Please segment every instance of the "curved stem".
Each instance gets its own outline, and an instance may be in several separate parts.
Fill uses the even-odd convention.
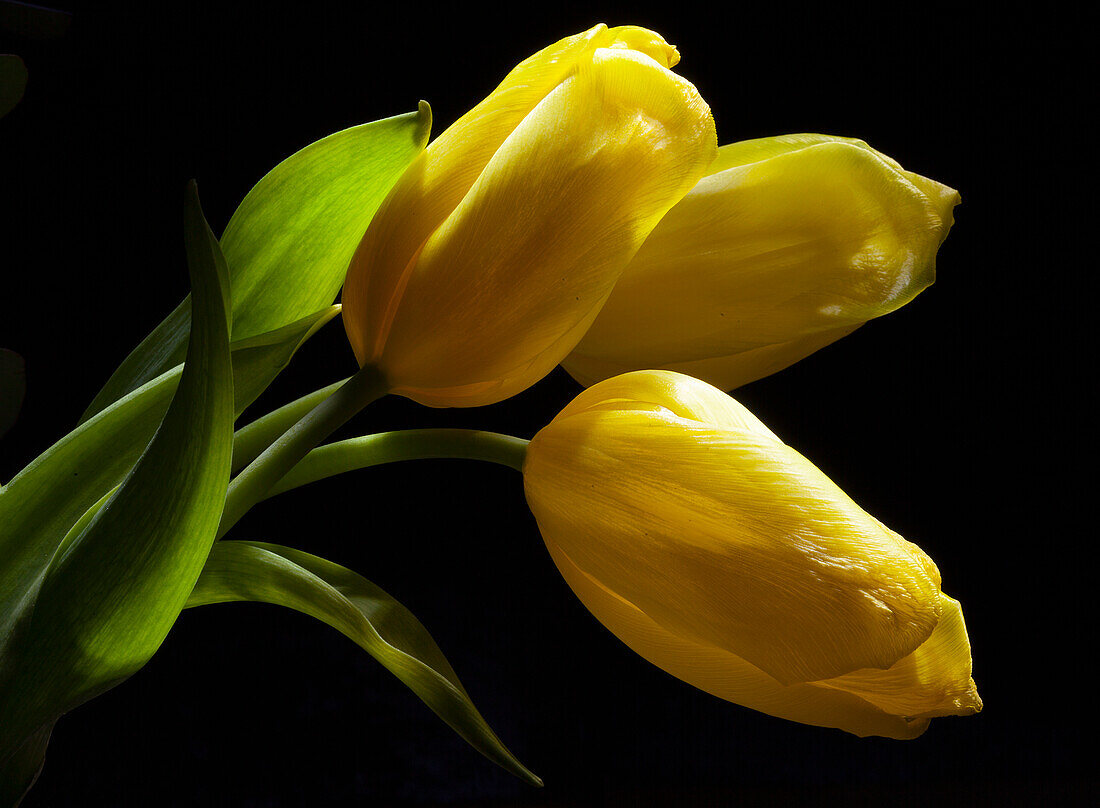
[[[529,441],[499,433],[460,429],[416,429],[380,433],[342,441],[316,448],[267,491],[266,498],[341,473],[387,463],[406,460],[444,458],[471,459],[497,463],[521,471]]]
[[[248,465],[307,413],[342,386],[349,379],[343,379],[299,398],[259,418],[235,432],[232,465],[232,473],[235,474]]]
[[[387,382],[376,368],[368,365],[356,373],[334,393],[321,401],[295,424],[276,440],[231,481],[218,533],[219,539],[291,469],[315,447],[366,406],[388,392]]]

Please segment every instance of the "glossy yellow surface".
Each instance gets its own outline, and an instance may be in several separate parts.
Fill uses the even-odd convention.
[[[725,145],[705,177],[657,226],[622,276],[598,317],[563,366],[584,385],[630,370],[660,368],[688,373],[727,391],[777,371],[848,334],[868,320],[900,308],[934,281],[936,253],[953,222],[952,210],[960,198],[953,189],[902,169],[896,162],[857,140],[819,135],[790,135]]]
[[[926,554],[866,513],[805,458],[786,445],[732,398],[702,381],[668,371],[640,371],[605,380],[583,392],[531,441],[524,469],[526,495],[552,557],[570,586],[600,621],[643,657],[683,680],[720,697],[774,715],[864,735],[915,738],[933,716],[976,713],[981,706],[971,675],[970,648],[958,603],[940,592],[940,573]]]
[[[476,406],[502,400],[528,387],[561,361],[588,327],[622,271],[655,225],[699,180],[716,155],[717,141],[709,108],[692,85],[669,70],[679,54],[657,34],[635,27],[608,28],[601,25],[542,50],[516,67],[492,94],[441,135],[399,180],[368,229],[351,264],[343,291],[343,319],[359,363],[378,365],[398,393],[432,406]]]

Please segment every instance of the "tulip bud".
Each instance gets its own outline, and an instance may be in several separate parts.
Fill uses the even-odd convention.
[[[609,28],[601,25],[542,50],[516,67],[493,93],[442,134],[401,177],[372,221],[350,265],[343,293],[343,319],[359,364],[376,364],[395,392],[432,406],[477,406],[502,400],[528,387],[561,361],[588,327],[622,271],[662,216],[696,184],[716,155],[716,136],[709,108],[692,85],[669,70],[678,60],[678,52],[655,33],[634,27]]]
[[[551,555],[570,587],[601,622],[640,655],[674,675],[723,699],[803,723],[840,728],[856,734],[908,738],[921,734],[931,716],[976,713],[981,707],[971,675],[970,648],[958,603],[940,592],[940,573],[928,556],[862,510],[822,473],[729,396],[699,380],[668,371],[640,371],[604,381],[583,392],[531,441],[523,468],[526,496]]]
[[[855,330],[868,320],[901,307],[934,281],[936,252],[953,223],[952,209],[960,200],[955,190],[910,172],[859,140],[818,135],[792,135],[741,142],[720,148],[718,158],[701,181],[657,226],[622,276],[598,317],[563,366],[584,385],[631,370],[653,368],[677,370],[729,390],[784,368]]]

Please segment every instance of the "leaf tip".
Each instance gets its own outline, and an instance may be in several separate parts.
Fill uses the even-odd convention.
[[[417,142],[421,144],[426,144],[430,136],[432,121],[432,113],[430,105],[427,101],[421,99],[418,103],[417,117],[416,138]]]

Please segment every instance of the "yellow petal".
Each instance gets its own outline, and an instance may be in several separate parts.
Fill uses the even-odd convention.
[[[766,441],[780,443],[779,438],[751,412],[731,397],[696,379],[672,372],[639,372],[617,376],[581,392],[554,418],[556,422],[577,414],[596,411],[627,412],[665,412],[702,425],[717,425],[754,434]]]
[[[722,389],[732,390],[749,381],[766,377],[787,367],[856,330],[861,324],[853,325],[814,333],[787,341],[705,358],[674,363],[669,368],[681,373],[709,381]],[[621,362],[583,354],[577,349],[562,363],[570,375],[581,385],[588,386],[626,372],[631,369]]]
[[[517,65],[489,96],[455,122],[429,147],[427,172],[432,176],[431,194],[444,196],[447,211],[451,210],[466,193],[497,149],[534,107],[583,63],[589,61],[596,49],[610,47],[630,49],[649,56],[667,69],[678,63],[678,53],[657,33],[634,26],[611,28],[600,24],[580,34],[566,38],[538,52]]]
[[[898,739],[918,737],[928,726],[928,719],[910,720],[891,714],[852,694],[836,689],[821,688],[815,684],[796,684],[785,686],[735,654],[711,646],[692,642],[666,630],[633,605],[585,573],[556,545],[548,544],[551,555],[563,577],[589,611],[606,627],[640,656],[676,677],[712,695],[767,714],[811,725],[838,728],[862,737],[875,735]]]
[[[507,398],[544,375],[567,353],[595,315],[621,271],[657,222],[695,183],[715,155],[715,136],[709,110],[692,85],[641,53],[623,48],[599,49],[531,111],[501,145],[461,202],[429,238],[405,271],[382,318],[377,361],[398,392],[426,404],[472,406]]]
[[[884,160],[895,169],[901,170],[901,166],[891,158],[874,150],[864,141],[858,139],[810,133],[800,133],[739,141],[719,148],[718,156],[707,171],[708,175],[716,174],[729,169],[759,162],[817,145],[840,143],[867,150]]]
[[[971,651],[960,604],[944,594],[941,618],[930,638],[915,651],[886,670],[861,670],[816,684],[856,695],[892,714],[927,718],[950,715],[966,715],[980,712],[982,705],[972,675]]]
[[[664,368],[693,373],[724,389],[733,388],[785,366],[909,301],[934,280],[936,251],[951,225],[951,210],[959,196],[950,188],[910,173],[860,141],[816,135],[794,135],[724,146],[710,172],[662,221],[628,267],[597,319],[564,365],[583,383],[633,369]]]
[[[496,151],[530,111],[599,47],[622,47],[625,43],[670,67],[679,56],[658,34],[633,27],[609,29],[602,23],[585,32],[564,39],[536,53],[516,66],[493,92],[440,135],[402,176],[378,211],[352,261],[343,292],[344,320],[352,346],[361,365],[378,350],[380,337],[378,325],[389,316],[408,265],[429,236],[439,227],[470,189]]]
[[[564,551],[583,571],[637,607],[665,630],[691,641],[735,653],[784,684],[831,678],[865,667],[886,668],[913,651],[929,637],[939,618],[938,573],[924,554],[863,511],[810,462],[784,444],[747,412],[733,417],[721,413],[742,408],[718,390],[694,379],[665,372],[639,372],[592,387],[531,441],[524,469],[525,492],[546,543]]]

